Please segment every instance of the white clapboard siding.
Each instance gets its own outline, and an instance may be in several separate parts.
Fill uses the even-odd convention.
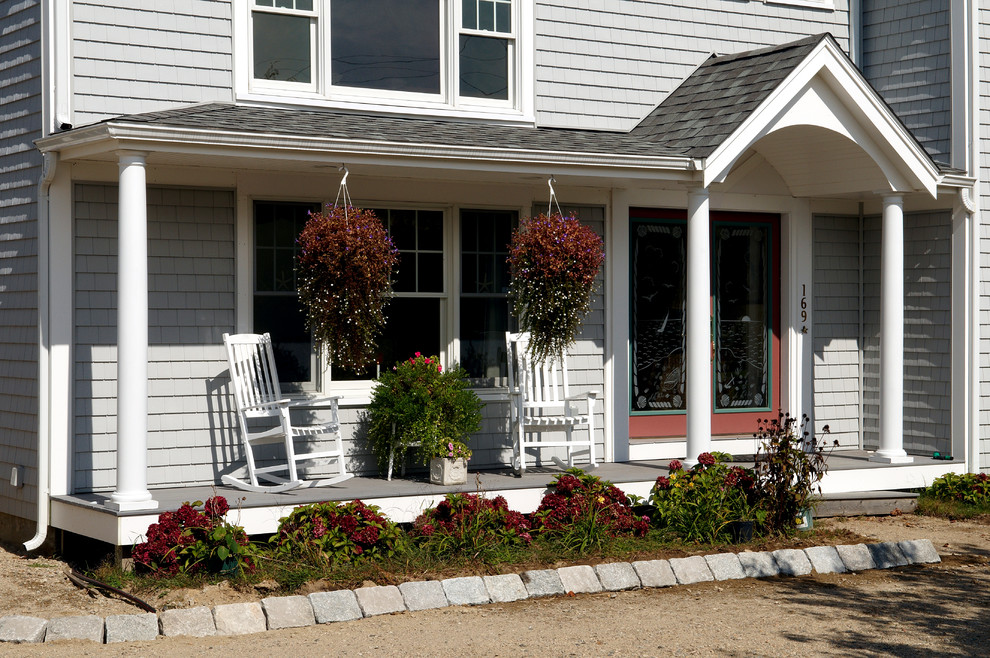
[[[73,124],[79,126],[120,115],[160,110],[178,105],[216,101],[233,100],[232,55],[232,5],[230,0],[182,0],[134,2],[130,0],[73,0],[72,7]]]

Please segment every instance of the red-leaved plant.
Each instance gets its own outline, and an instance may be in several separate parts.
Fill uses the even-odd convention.
[[[341,367],[363,369],[375,360],[377,338],[385,324],[384,310],[389,300],[392,272],[398,261],[398,252],[384,227],[372,211],[326,204],[322,211],[311,214],[298,239],[299,251],[296,267],[299,298],[306,310],[306,324],[317,342],[327,350],[332,363]]]
[[[272,549],[277,557],[304,561],[325,566],[353,563],[366,560],[393,556],[404,547],[404,536],[400,528],[381,513],[379,507],[356,500],[348,503],[320,502],[296,507],[288,516],[281,519],[276,533],[269,540]]]
[[[529,521],[523,514],[509,509],[506,500],[501,496],[490,499],[471,493],[459,494],[449,494],[434,508],[428,509],[418,516],[414,522],[411,534],[420,545],[441,556],[457,554],[466,555],[484,560],[497,559],[508,549],[528,545],[532,540]]]
[[[137,543],[132,550],[132,557],[140,569],[146,570],[157,576],[170,576],[179,573],[194,573],[202,571],[213,573],[235,574],[244,568],[253,569],[249,540],[243,528],[226,522],[223,516],[229,511],[229,504],[223,496],[215,496],[204,502],[184,503],[177,511],[160,513],[158,523],[149,526],[145,542]],[[205,508],[201,511],[194,509],[201,505]]]
[[[603,241],[590,227],[581,224],[575,216],[565,217],[558,213],[542,214],[525,220],[512,236],[507,260],[511,275],[509,290],[521,331],[530,331],[529,351],[536,361],[551,361],[559,358],[569,344],[574,341],[581,322],[589,310],[596,279],[604,259]]]
[[[646,516],[638,516],[634,513],[628,496],[610,482],[584,473],[581,469],[573,468],[557,477],[550,485],[554,490],[544,496],[539,507],[533,515],[533,527],[540,535],[555,538],[568,549],[583,552],[600,547],[608,540],[620,535],[644,536],[649,529],[650,519]]]

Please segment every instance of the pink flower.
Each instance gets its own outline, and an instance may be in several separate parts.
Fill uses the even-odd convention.
[[[714,465],[716,460],[715,460],[714,456],[707,452],[703,452],[698,457],[698,462],[706,466]]]
[[[419,351],[415,352],[415,357],[419,357],[421,356],[421,352],[417,352]]]
[[[669,462],[668,467],[669,472],[673,473],[674,472],[682,469],[682,464],[679,460],[675,459]]]

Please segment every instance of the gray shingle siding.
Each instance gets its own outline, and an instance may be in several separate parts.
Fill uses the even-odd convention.
[[[0,178],[0,370],[0,474],[0,512],[28,519],[37,518],[34,503],[38,494],[37,457],[38,407],[38,263],[37,254],[38,188],[42,158],[31,143],[42,135],[41,96],[41,4],[34,0],[0,3]],[[9,475],[13,466],[23,467],[24,487],[10,487]]]
[[[838,440],[843,447],[860,447],[860,421],[861,319],[859,310],[860,298],[860,252],[859,217],[815,216],[814,221],[814,276],[812,308],[814,345],[814,402],[815,434],[820,436],[825,425],[829,426],[832,438]]]
[[[951,135],[950,0],[863,0],[863,73],[936,161],[948,163],[950,158]]]
[[[696,0],[690,3],[664,0],[629,2],[594,0],[536,0],[536,82],[537,124],[545,126],[610,130],[630,130],[711,53],[734,53],[793,41],[808,35],[831,32],[846,50],[848,43],[848,0],[836,0],[834,11],[757,2],[727,2],[723,0]]]
[[[83,125],[116,115],[151,111],[176,105],[233,99],[232,58],[232,3],[228,0],[177,0],[137,3],[126,0],[74,0],[72,9],[73,124]]]
[[[815,286],[814,344],[815,358],[814,382],[816,431],[827,423],[840,444],[856,446],[856,433],[862,430],[864,448],[878,448],[880,313],[880,219],[874,215],[863,218],[863,265],[860,271],[858,217],[815,217]],[[950,451],[950,410],[951,216],[947,213],[911,213],[905,214],[904,449],[919,454]],[[862,329],[858,312],[861,280],[863,299]],[[857,421],[860,404],[863,408],[862,428]]]
[[[158,188],[148,187],[149,278],[149,330],[148,485],[153,487],[188,483],[207,484],[219,478],[218,469],[228,465],[239,452],[233,432],[227,396],[226,359],[220,335],[234,328],[234,194],[225,190]],[[74,189],[75,324],[73,485],[76,491],[107,490],[115,486],[116,410],[116,247],[118,190],[115,185],[77,184]]]
[[[951,454],[951,216],[947,211],[926,213],[910,213],[905,215],[905,329],[904,446],[907,451],[926,454],[936,451]]]

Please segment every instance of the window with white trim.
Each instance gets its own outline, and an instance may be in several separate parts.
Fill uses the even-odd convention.
[[[300,93],[316,98],[436,105],[459,108],[519,109],[520,25],[519,0],[295,0],[251,0],[248,24],[250,51],[250,91],[271,94]]]
[[[444,362],[457,361],[467,370],[476,386],[499,386],[505,378],[505,332],[514,328],[508,296],[507,244],[518,221],[518,211],[491,209],[462,209],[453,213],[433,208],[374,208],[400,253],[400,263],[394,275],[393,296],[386,309],[387,323],[378,343],[377,364],[363,372],[318,366],[313,342],[305,327],[304,312],[298,300],[294,272],[296,241],[310,210],[319,210],[319,204],[259,200],[254,203],[254,259],[253,332],[271,332],[280,379],[287,388],[308,390],[320,387],[319,374],[325,371],[332,382],[365,381],[374,378],[380,370],[417,353],[440,355]]]

